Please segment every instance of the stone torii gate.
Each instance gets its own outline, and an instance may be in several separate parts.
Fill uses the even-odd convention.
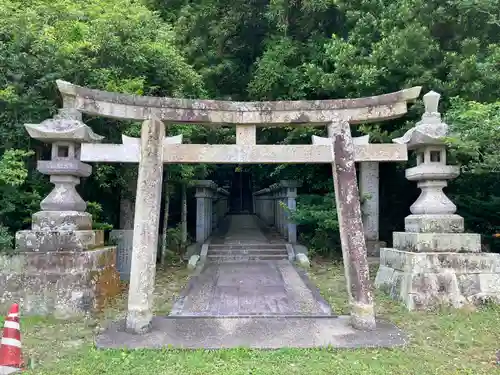
[[[415,87],[384,95],[354,99],[305,101],[243,102],[146,97],[113,93],[90,89],[62,81],[56,81],[63,98],[65,113],[82,113],[120,119],[143,120],[141,139],[124,139],[122,144],[82,143],[80,151],[80,160],[86,162],[106,162],[139,163],[139,168],[134,223],[133,247],[126,327],[130,332],[142,333],[151,329],[153,294],[155,275],[155,256],[157,247],[163,163],[226,163],[230,164],[285,163],[332,163],[333,178],[341,236],[341,242],[351,310],[351,323],[357,329],[375,329],[375,320],[372,291],[368,273],[368,267],[355,166],[355,162],[407,161],[407,149],[405,144],[354,144],[349,125],[392,119],[407,113],[407,102],[418,98],[421,88]],[[236,126],[236,144],[220,145],[182,144],[180,138],[165,139],[165,123],[191,123],[212,126],[217,125]],[[256,145],[256,126],[327,126],[328,138],[314,137],[312,145]],[[92,141],[99,141],[97,136]]]

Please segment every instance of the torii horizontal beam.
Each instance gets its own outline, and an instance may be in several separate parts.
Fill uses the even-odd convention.
[[[318,126],[342,119],[352,124],[387,120],[403,116],[407,111],[407,102],[415,100],[420,95],[421,87],[414,87],[383,95],[352,99],[301,101],[276,101],[246,102],[173,98],[165,97],[150,97],[107,92],[79,86],[58,79],[57,84],[62,96],[65,108],[73,108],[88,114],[121,119],[144,120],[155,118],[168,123],[195,123],[216,125],[221,124],[233,125],[242,124],[253,124],[264,127],[273,126]]]
[[[189,144],[163,144],[164,163],[180,163],[235,164],[257,164],[261,163],[276,164],[315,164],[332,163],[332,145],[211,145]],[[138,163],[140,155],[140,144],[101,144],[83,143],[81,147],[81,161],[88,162],[127,163]],[[359,144],[354,146],[355,162],[374,161],[390,161],[394,162],[407,160],[407,150],[406,145],[394,144]]]

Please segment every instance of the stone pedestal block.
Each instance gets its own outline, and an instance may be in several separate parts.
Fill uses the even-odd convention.
[[[20,303],[23,314],[32,315],[53,315],[57,318],[65,319],[83,315],[101,310],[104,306],[107,299],[116,296],[120,291],[120,280],[115,266],[116,258],[116,247],[105,247],[99,249],[80,252],[27,252],[12,256],[0,256],[0,305],[8,306],[14,302]]]
[[[410,215],[405,218],[405,231],[408,232],[433,233],[460,233],[464,232],[464,220],[461,216],[454,214],[438,215],[440,214],[426,214],[424,215]]]
[[[83,251],[100,247],[104,245],[104,231],[94,230],[61,231],[55,230],[47,231],[27,230],[16,232],[16,249],[20,252],[46,252],[69,251]]]
[[[32,229],[35,231],[63,230],[62,231],[92,230],[92,215],[86,212],[72,211],[40,211],[32,215]]]
[[[385,291],[393,298],[401,301],[411,310],[432,308],[444,304],[460,307],[466,304],[475,304],[490,300],[500,303],[500,254],[484,253],[429,252],[425,253],[417,253],[387,248],[382,248],[380,255],[380,267],[375,281],[376,287]]]
[[[393,247],[397,249],[413,252],[481,252],[481,240],[479,234],[469,233],[430,233],[408,232],[393,232]]]

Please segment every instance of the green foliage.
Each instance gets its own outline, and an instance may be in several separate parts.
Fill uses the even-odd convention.
[[[0,0],[0,67],[0,154],[6,153],[0,164],[0,221],[13,232],[29,225],[31,214],[37,210],[40,201],[51,189],[48,179],[35,172],[26,175],[26,168],[21,168],[19,162],[23,151],[4,151],[10,149],[32,148],[39,159],[47,155],[48,147],[30,139],[23,125],[27,123],[37,123],[51,116],[61,104],[55,84],[56,78],[95,88],[133,94],[192,97],[205,96],[202,78],[185,59],[175,43],[175,31],[156,14],[139,2],[126,0],[106,0],[72,1],[64,0],[44,1]],[[120,165],[96,165],[92,176],[79,186],[80,194],[90,200],[100,199],[104,211],[102,215],[107,218],[111,216],[110,207],[116,207],[119,196],[115,193],[127,182],[127,174]],[[119,141],[121,132],[127,133],[127,129],[138,125],[125,121],[119,122],[107,119],[90,118],[85,121],[98,133],[113,141]],[[29,159],[30,171],[35,170],[34,159]],[[7,184],[17,183],[16,189]]]
[[[12,252],[13,249],[14,237],[9,231],[7,227],[0,225],[0,255],[4,253],[8,253]]]
[[[452,154],[463,167],[463,171],[478,174],[486,172],[500,172],[500,101],[493,103],[480,103],[472,101],[466,101],[460,98],[453,98],[450,108],[446,114],[446,121],[450,124],[452,135],[449,139],[449,144],[453,153]]]
[[[47,146],[29,139],[22,124],[39,122],[51,116],[61,104],[55,85],[56,78],[103,90],[143,95],[214,98],[237,100],[320,99],[348,98],[386,93],[414,85],[438,91],[443,95],[442,109],[453,131],[449,141],[452,151],[451,160],[461,163],[465,172],[481,178],[460,177],[449,189],[470,226],[486,232],[496,230],[496,220],[488,210],[473,211],[482,201],[496,207],[497,180],[484,177],[485,172],[496,171],[499,165],[498,138],[500,83],[500,0],[451,0],[444,2],[413,0],[376,1],[368,0],[227,1],[215,0],[100,0],[78,1],[62,0],[44,1],[0,0],[0,155],[0,222],[12,232],[27,227],[32,214],[51,188],[46,178],[35,172],[34,156],[20,150],[33,149],[37,159],[47,154]],[[298,193],[322,198],[302,198],[301,231],[319,252],[332,252],[338,244],[338,229],[332,221],[332,200],[326,197],[332,186],[331,167],[327,165],[266,165],[247,167],[253,174],[254,188],[265,187],[281,179],[295,179],[303,184]],[[96,222],[116,222],[119,191],[123,192],[134,173],[120,165],[96,164],[92,176],[79,185],[80,195],[101,205]],[[185,143],[235,143],[235,128],[169,124],[169,135],[183,134]],[[353,128],[354,135],[370,134],[373,142],[388,142],[412,126],[423,110],[419,100],[404,119]],[[311,135],[324,136],[324,129],[286,127],[258,130],[258,144],[309,144]],[[85,122],[111,142],[120,142],[121,134],[139,137],[141,123],[86,117]],[[385,187],[381,200],[395,203],[389,207],[382,222],[390,229],[402,224],[408,201],[413,193]],[[220,166],[178,164],[167,167],[170,183],[186,183],[215,175]],[[401,164],[388,178],[404,179]],[[178,197],[172,193],[172,206],[179,206]],[[390,185],[404,187],[398,182]]]
[[[292,213],[292,218],[298,225],[298,229],[303,241],[309,245],[310,252],[324,256],[338,255],[340,251],[340,244],[339,225],[336,211],[334,195],[330,193],[325,195],[300,195],[297,200],[297,207],[296,211]]]
[[[110,224],[102,221],[103,208],[102,208],[101,204],[95,202],[87,202],[87,212],[91,214],[93,222],[93,226],[92,224],[93,229],[98,230],[110,230],[114,227]]]
[[[184,250],[182,242],[182,232],[179,224],[178,226],[171,228],[167,229],[166,237],[164,240],[166,243],[164,248],[166,249],[166,258],[167,264],[175,264],[182,260],[183,252]]]
[[[28,176],[28,170],[26,166],[25,159],[31,156],[34,152],[16,149],[9,149],[4,152],[0,159],[0,248],[12,248],[13,240],[12,234],[15,230],[20,229],[31,220],[31,213],[38,205],[40,201],[40,197],[36,192],[23,190],[23,186]]]
[[[2,156],[0,160],[0,183],[7,184],[13,186],[18,186],[24,183],[28,175],[28,171],[25,165],[25,161],[24,159],[34,154],[33,151],[18,150],[8,149]]]

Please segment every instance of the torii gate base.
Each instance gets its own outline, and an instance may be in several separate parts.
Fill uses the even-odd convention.
[[[74,162],[140,162],[135,216],[134,237],[126,329],[135,334],[145,334],[153,328],[152,305],[159,208],[162,164],[169,163],[332,163],[339,222],[341,227],[341,239],[351,311],[350,324],[357,330],[372,330],[376,328],[371,287],[368,274],[368,268],[355,169],[355,161],[398,161],[407,159],[406,145],[391,144],[383,145],[353,145],[349,125],[365,122],[386,120],[404,115],[407,110],[407,102],[416,98],[420,92],[419,87],[379,96],[357,99],[289,102],[232,102],[142,97],[104,92],[73,85],[59,80],[58,87],[63,97],[66,120],[54,128],[54,121],[43,122],[40,126],[26,125],[32,137],[54,144],[53,158]],[[162,121],[169,123],[188,123],[236,125],[236,145],[185,145],[164,141],[164,126]],[[80,120],[81,113],[123,119],[144,120],[140,143],[128,141],[122,145],[94,144],[102,139]],[[329,138],[320,144],[306,145],[256,145],[256,126],[291,126],[327,126]],[[78,223],[86,206],[74,188],[78,181],[60,177],[55,176],[56,191],[49,196],[50,205],[41,206],[43,210],[61,211],[62,217],[69,209],[72,220]],[[52,198],[68,193],[71,209]],[[79,169],[77,176],[90,175],[90,169]],[[61,228],[52,228],[55,232],[65,230],[66,220],[60,220]],[[67,168],[60,162],[56,168]],[[59,169],[51,174],[64,174]]]

